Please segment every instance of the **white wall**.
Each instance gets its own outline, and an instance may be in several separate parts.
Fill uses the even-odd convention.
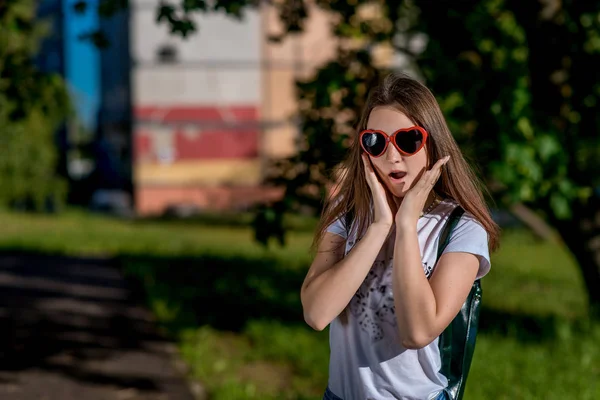
[[[152,106],[254,105],[260,103],[261,81],[260,83],[261,40],[260,17],[258,12],[248,12],[242,22],[220,14],[201,15],[196,18],[198,31],[186,39],[169,34],[166,24],[156,24],[156,6],[159,0],[135,0],[131,6],[132,42],[131,50],[134,67],[132,72],[134,104]],[[157,52],[160,47],[166,44],[173,45],[177,50],[177,64],[159,64]]]

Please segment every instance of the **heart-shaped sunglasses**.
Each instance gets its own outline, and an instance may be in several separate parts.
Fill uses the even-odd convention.
[[[382,131],[378,130],[368,129],[361,131],[359,136],[362,149],[373,157],[381,157],[385,152],[390,141],[401,154],[408,156],[414,155],[422,149],[426,142],[428,137],[427,131],[423,128],[418,126],[400,129],[389,135]]]

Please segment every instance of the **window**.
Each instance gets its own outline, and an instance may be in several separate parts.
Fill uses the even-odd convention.
[[[174,45],[165,44],[158,47],[157,52],[157,56],[159,63],[173,63],[177,62],[177,50]]]

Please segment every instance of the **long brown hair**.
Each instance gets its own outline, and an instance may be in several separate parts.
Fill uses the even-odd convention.
[[[428,158],[434,162],[443,156],[450,155],[450,160],[442,170],[442,175],[433,189],[442,197],[453,199],[476,218],[488,233],[488,241],[491,252],[498,247],[500,229],[493,219],[484,199],[484,194],[487,190],[467,162],[449,129],[438,103],[430,90],[420,82],[404,74],[393,73],[386,76],[382,82],[370,92],[354,137],[346,158],[339,166],[339,175],[333,191],[334,195],[326,199],[313,242],[313,250],[317,248],[325,233],[328,226],[338,218],[344,221],[347,214],[352,215],[352,231],[363,232],[372,221],[371,207],[372,195],[367,183],[361,158],[362,149],[358,140],[358,133],[366,128],[371,111],[378,106],[391,106],[402,112],[417,125],[423,127],[429,134],[427,145]]]

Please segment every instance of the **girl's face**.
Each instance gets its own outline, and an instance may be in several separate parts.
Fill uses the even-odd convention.
[[[369,155],[373,165],[381,180],[392,194],[398,198],[402,198],[411,187],[417,182],[419,178],[426,169],[428,165],[427,143],[419,152],[410,156],[404,155],[397,150],[395,146],[389,143],[385,153],[379,157],[373,157]],[[371,112],[367,124],[367,129],[380,130],[390,135],[399,129],[412,127],[416,125],[402,112],[390,106],[375,107]]]

